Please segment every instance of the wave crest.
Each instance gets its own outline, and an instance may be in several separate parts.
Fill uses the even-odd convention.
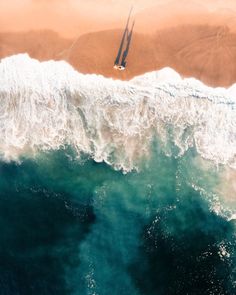
[[[16,159],[23,154],[40,150],[57,149],[69,144],[73,146],[77,151],[89,154],[97,161],[104,161],[118,169],[128,171],[136,167],[140,158],[148,153],[153,136],[156,135],[165,143],[171,139],[179,149],[180,156],[190,147],[195,146],[197,150],[204,158],[236,168],[236,138],[235,85],[228,89],[220,88],[211,88],[194,79],[183,79],[171,69],[167,68],[160,71],[145,74],[126,82],[109,79],[96,75],[84,75],[75,71],[68,63],[52,61],[41,62],[21,54],[3,59],[0,64],[0,97],[1,101],[0,112],[0,153],[5,160]]]

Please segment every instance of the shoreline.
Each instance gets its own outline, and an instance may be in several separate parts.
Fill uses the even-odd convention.
[[[127,69],[123,72],[117,71],[113,69],[114,60],[117,53],[123,29],[101,31],[85,34],[75,39],[64,38],[58,33],[50,30],[15,33],[0,33],[0,58],[2,58],[20,53],[26,53],[40,61],[51,60],[64,60],[74,67],[78,71],[84,74],[100,74],[105,77],[122,80],[129,80],[137,76],[164,68],[169,67],[173,69],[185,78],[193,77],[207,85],[213,87],[229,87],[236,82],[236,65],[231,61],[236,59],[236,33],[232,32],[228,27],[222,26],[194,25],[186,25],[158,31],[155,34],[149,35],[134,32],[131,46],[127,62]]]

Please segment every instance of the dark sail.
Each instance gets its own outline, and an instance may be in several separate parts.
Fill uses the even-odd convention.
[[[122,38],[119,49],[117,56],[115,60],[114,65],[119,65],[120,59],[122,53],[123,47],[125,40],[126,36],[128,33],[128,27],[131,13],[133,8],[131,7],[128,18],[124,32]]]

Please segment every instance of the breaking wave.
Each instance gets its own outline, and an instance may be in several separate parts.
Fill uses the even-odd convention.
[[[40,62],[25,55],[16,55],[2,60],[0,64],[0,228],[0,286],[1,294],[31,294],[37,289],[37,295],[56,294],[100,294],[107,295],[114,294],[148,295],[161,294],[236,294],[235,253],[236,247],[235,230],[236,212],[235,189],[236,171],[228,167],[236,167],[235,85],[228,89],[207,87],[194,79],[183,79],[172,69],[166,68],[160,71],[148,73],[125,82],[112,80],[96,75],[84,75],[77,72],[66,62]],[[214,163],[227,165],[216,167]],[[211,160],[205,162],[201,157]]]
[[[85,75],[77,72],[70,65],[63,61],[54,61],[40,62],[31,58],[26,54],[21,54],[2,59],[0,66],[0,153],[3,160],[17,160],[21,156],[27,154],[33,154],[40,150],[59,149],[67,145],[71,145],[77,150],[78,154],[85,153],[91,155],[97,163],[103,161],[118,169],[127,171],[138,167],[139,160],[149,152],[151,142],[156,135],[162,143],[164,151],[168,154],[173,153],[168,144],[170,140],[176,147],[176,156],[183,155],[190,147],[194,147],[202,157],[213,161],[217,164],[228,164],[231,168],[236,168],[236,84],[229,89],[219,88],[211,88],[194,79],[182,79],[176,72],[169,68],[145,74],[128,81],[122,81],[110,79],[97,75]]]

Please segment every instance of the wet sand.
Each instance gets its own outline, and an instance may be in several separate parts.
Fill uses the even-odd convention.
[[[194,77],[211,86],[228,86],[236,82],[236,35],[226,26],[188,25],[184,25],[158,31],[155,34],[147,35],[139,33],[134,33],[130,53],[127,60],[128,64],[127,69],[123,72],[117,71],[113,69],[113,65],[122,34],[122,30],[110,30],[85,34],[75,39],[70,39],[64,38],[54,32],[48,31],[21,33],[0,33],[0,57],[2,58],[13,54],[26,52],[32,57],[41,60],[47,60],[51,59],[68,61],[74,68],[83,73],[94,73],[119,79],[130,79],[135,76],[151,71],[157,70],[167,66],[174,69],[185,77]]]
[[[79,7],[72,9],[76,2],[71,6],[66,5],[66,0],[56,1],[37,1],[25,0],[25,9],[9,8],[8,13],[12,16],[17,15],[16,19],[2,17],[0,24],[0,58],[19,53],[27,53],[32,57],[41,60],[47,60],[51,59],[68,61],[74,68],[83,73],[94,73],[118,79],[126,80],[143,73],[160,69],[164,67],[171,67],[185,77],[194,77],[211,86],[229,86],[236,82],[236,21],[236,5],[232,1],[216,2],[210,0],[204,1],[159,1],[157,6],[156,1],[148,0],[146,2],[142,0],[136,1],[135,14],[136,24],[130,51],[127,62],[127,68],[124,72],[114,71],[113,66],[122,34],[122,28],[126,19],[129,2],[120,1],[115,4],[111,1],[105,1],[99,0],[93,8],[92,3],[82,1]],[[40,19],[43,13],[47,16],[44,23]],[[24,19],[23,14],[31,16]],[[68,12],[63,11],[68,6]],[[9,0],[13,3],[17,0]]]

